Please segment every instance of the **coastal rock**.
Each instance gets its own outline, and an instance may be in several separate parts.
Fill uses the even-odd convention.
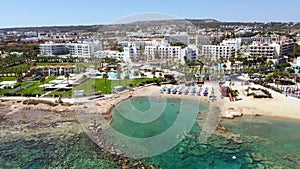
[[[252,164],[253,162],[253,161],[250,157],[246,157],[245,160],[248,164]]]
[[[255,152],[251,153],[251,157],[252,157],[254,161],[259,162],[263,161],[264,158],[263,157],[260,153],[253,153]]]
[[[234,112],[226,111],[222,113],[222,118],[229,119],[234,119],[235,117],[239,117],[243,116],[243,113],[238,112]]]
[[[184,153],[184,148],[182,147],[181,146],[178,150],[179,155],[180,154]]]
[[[257,169],[265,169],[265,167],[260,163],[257,164]]]
[[[130,169],[130,166],[126,165],[124,165],[123,164],[122,169]]]

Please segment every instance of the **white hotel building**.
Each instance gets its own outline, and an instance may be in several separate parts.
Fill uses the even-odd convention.
[[[218,60],[221,58],[227,59],[227,60],[232,57],[236,57],[237,53],[237,52],[241,47],[241,39],[239,38],[235,38],[237,39],[229,39],[223,40],[221,44],[219,45],[202,45],[202,55],[209,57],[213,60]]]
[[[202,48],[202,55],[203,55],[210,58],[215,61],[220,59],[221,58],[228,59],[235,56],[236,51],[234,46],[226,45],[203,45]]]
[[[257,57],[265,56],[266,57],[269,59],[274,59],[279,56],[280,52],[280,45],[276,43],[267,43],[253,42],[252,45],[249,46],[250,54],[250,56]]]
[[[96,52],[95,51],[95,56],[99,58],[106,58],[104,57],[119,59],[117,60],[123,61],[124,57],[124,52],[122,52],[111,50],[101,50]]]
[[[63,55],[68,53],[68,50],[65,44],[61,43],[45,42],[47,43],[42,44],[41,43],[39,47],[40,51],[40,55],[45,56],[50,56]]]
[[[184,59],[185,53],[185,49],[183,49],[179,46],[160,45],[159,45],[157,46],[145,46],[145,50],[144,53],[149,59],[149,57],[152,59],[168,59],[176,61],[181,61],[181,63]]]
[[[96,51],[100,50],[101,48],[101,46],[100,42],[93,42],[73,43],[59,43],[47,42],[43,44],[40,44],[40,55],[43,56],[55,56],[69,54],[72,56],[79,57],[90,57],[94,55]]]

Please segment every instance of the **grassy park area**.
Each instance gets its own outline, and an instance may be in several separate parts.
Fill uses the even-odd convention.
[[[43,88],[39,87],[39,86],[43,84],[43,83],[38,80],[34,81],[21,82],[16,85],[18,85],[24,88],[23,89],[18,91],[13,94],[15,95],[22,95],[27,96],[41,95],[48,91]],[[2,81],[5,81],[16,80],[16,77],[2,77]],[[49,83],[51,81],[56,79],[56,77],[47,77],[44,83]],[[3,89],[1,90],[1,94],[5,94],[14,89],[9,88],[7,89]],[[32,86],[26,87],[24,87],[28,85],[29,84],[33,84]]]
[[[121,86],[128,87],[138,86],[142,84],[150,83],[154,82],[152,78],[142,78],[136,79],[130,80],[132,79],[113,80],[97,79],[92,78],[83,83],[78,86],[74,87],[73,90],[62,90],[64,89],[54,91],[47,95],[50,97],[54,95],[57,96],[68,97],[72,97],[72,92],[75,90],[84,90],[84,94],[88,95],[97,92],[101,92],[101,94],[107,94],[112,93],[112,91],[113,87],[117,86]],[[160,80],[158,77],[157,80]]]
[[[0,82],[5,81],[13,81],[17,79],[17,77],[0,77]]]
[[[57,96],[66,97],[72,97],[74,89],[75,90],[84,90],[84,94],[87,95],[97,92],[101,92],[101,94],[108,94],[113,92],[113,87],[118,86],[122,86],[126,88],[131,87],[133,87],[149,83],[152,83],[157,81],[161,82],[163,80],[159,78],[154,79],[150,78],[127,79],[118,80],[98,79],[93,78],[89,79],[83,83],[78,86],[74,87],[72,90],[64,89],[45,89],[39,86],[43,84],[49,83],[51,81],[56,79],[56,77],[47,77],[43,83],[39,80],[34,81],[30,81],[18,83],[23,89],[13,93],[13,95],[34,96],[39,95],[39,96],[44,94],[52,90],[53,91],[48,94],[47,93],[47,97],[54,97],[52,96],[59,97]],[[3,77],[2,80],[16,80],[16,77]],[[2,91],[1,89],[1,94],[5,94],[13,89],[3,89]],[[29,87],[28,84],[32,84]]]

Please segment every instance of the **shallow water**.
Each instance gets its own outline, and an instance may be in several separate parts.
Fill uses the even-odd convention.
[[[200,143],[198,140],[201,129],[196,121],[193,125],[192,129],[180,143],[166,152],[152,157],[144,158],[147,163],[159,168],[169,169],[184,168],[213,168],[217,169],[258,168],[288,168],[295,169],[300,168],[300,121],[262,117],[243,117],[232,120],[224,120],[220,123],[227,127],[231,132],[226,137],[214,134],[204,143]],[[120,168],[117,164],[104,155],[100,148],[92,142],[86,134],[70,135],[66,132],[51,134],[50,133],[40,134],[23,137],[5,138],[0,138],[0,169],[9,168],[23,168],[25,169],[42,168]],[[114,119],[112,125],[114,129],[130,137],[145,138],[160,134],[171,128],[180,114],[187,115],[191,112],[187,109],[180,111],[181,105],[178,100],[169,100],[163,109],[163,113],[156,119],[150,123],[134,122],[140,119],[129,120],[125,118],[132,118],[134,113],[140,113],[138,117],[146,117],[145,113],[151,106],[150,102],[145,98],[133,98],[128,104],[124,102],[117,106],[114,112]],[[130,109],[135,108],[135,112],[124,117],[122,111],[127,108]],[[207,105],[201,104],[195,106],[201,112],[207,109]],[[155,107],[157,111],[162,109]],[[169,140],[162,140],[163,143]],[[236,156],[236,160],[231,159]],[[183,125],[178,128],[186,126]]]
[[[174,169],[179,168],[228,168],[232,169],[237,168],[299,168],[300,164],[300,122],[281,119],[258,117],[244,117],[231,120],[225,120],[220,123],[224,125],[237,136],[237,139],[226,138],[222,136],[214,135],[205,143],[199,143],[198,138],[202,128],[196,123],[183,141],[168,151],[160,155],[145,159],[150,163],[157,167]],[[160,133],[172,126],[176,118],[177,112],[180,108],[179,100],[173,100],[169,99],[163,114],[156,120],[148,124],[143,124],[135,123],[123,117],[116,108],[114,112],[114,119],[112,126],[117,130],[129,136],[142,137],[149,137]],[[143,98],[138,99],[134,98],[129,105],[120,104],[119,107],[134,107],[143,111],[150,107],[147,99]],[[203,105],[198,109],[205,110],[207,107]],[[234,155],[237,159],[233,159]]]
[[[31,138],[22,138],[14,139],[14,141],[6,142],[1,139],[0,142],[0,168],[7,169],[15,168],[30,169],[53,168],[101,168],[105,169],[110,168],[118,168],[118,166],[113,162],[107,159],[100,153],[102,153],[97,145],[96,145],[89,139],[87,135],[81,134],[73,138],[65,139],[60,139],[51,137],[50,139],[48,134],[41,134],[39,135],[31,136]]]

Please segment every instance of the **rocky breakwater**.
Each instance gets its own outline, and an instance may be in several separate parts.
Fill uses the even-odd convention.
[[[95,143],[99,146],[101,150],[101,154],[105,154],[109,159],[116,163],[124,169],[139,168],[149,169],[153,169],[155,166],[147,164],[144,160],[136,158],[129,158],[125,157],[123,152],[120,150],[119,146],[115,144],[113,140],[111,140],[109,134],[106,132],[110,125],[113,119],[112,116],[112,112],[116,105],[132,96],[131,92],[127,92],[119,95],[113,95],[112,97],[97,101],[93,102],[83,103],[76,105],[75,111],[79,120],[81,125],[85,131]]]

